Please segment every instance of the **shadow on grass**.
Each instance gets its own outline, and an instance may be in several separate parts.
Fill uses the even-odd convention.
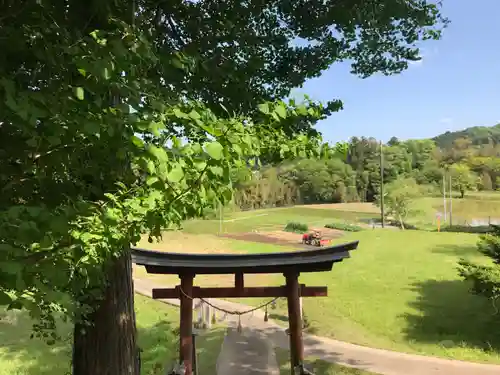
[[[305,367],[316,375],[375,375],[375,374],[364,370],[353,368],[343,366],[312,357],[310,358],[306,358],[305,363]],[[291,373],[289,356],[289,351],[281,348],[275,348],[275,352],[280,372],[280,375],[288,375]]]
[[[0,320],[0,375],[64,375],[71,374],[71,351],[72,339],[69,325],[64,326],[62,334],[65,339],[50,346],[41,340],[36,338],[30,339],[31,320],[25,312],[9,313]],[[178,342],[177,329],[169,322],[160,322],[150,327],[138,327],[138,338],[141,351],[141,374],[154,375],[164,374],[171,369],[176,360],[179,346]],[[217,357],[226,331],[221,328],[215,328],[197,337],[196,341],[200,373],[209,374],[215,374]]]
[[[408,339],[420,342],[439,344],[447,348],[460,347],[465,348],[472,347],[495,353],[500,354],[500,320],[491,304],[484,298],[469,293],[469,285],[465,282],[459,280],[453,281],[437,281],[433,280],[412,285],[414,289],[419,295],[418,299],[409,305],[419,312],[404,315],[408,325],[405,333]]]
[[[33,375],[46,375],[59,374],[64,375],[70,373],[71,338],[68,334],[69,330],[67,326],[59,333],[62,337],[62,341],[57,341],[55,345],[49,346],[41,340],[37,338],[30,339],[31,329],[32,324],[28,314],[24,312],[14,311],[6,313],[2,310],[0,313],[0,375],[14,374]]]
[[[270,313],[268,318],[275,321],[284,322],[288,323],[288,316],[282,314],[276,313]]]
[[[288,316],[286,316],[282,314],[275,313],[271,313],[270,315],[269,313],[269,319],[284,327],[288,327],[289,321]],[[306,320],[304,320],[303,324],[304,324],[303,332],[306,333],[315,335],[320,334],[319,330],[317,327],[313,327],[308,324]],[[307,316],[304,318],[307,319]]]
[[[444,244],[436,247],[432,249],[432,252],[442,254],[455,256],[464,257],[478,255],[479,253],[476,246],[472,245],[458,245]]]

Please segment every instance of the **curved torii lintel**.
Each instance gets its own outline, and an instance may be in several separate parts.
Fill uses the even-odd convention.
[[[358,245],[358,241],[317,249],[271,253],[239,254],[192,254],[154,251],[136,248],[132,248],[132,259],[135,264],[145,266],[147,272],[153,274],[181,274],[186,273],[198,275],[203,274],[232,274],[245,273],[249,274],[270,273],[286,273],[291,271],[300,273],[307,272],[319,272],[331,270],[334,263],[350,257],[349,252],[356,249]]]

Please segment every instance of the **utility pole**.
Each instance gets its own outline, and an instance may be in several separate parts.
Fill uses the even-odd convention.
[[[383,154],[382,141],[380,141],[380,197],[381,217],[381,225],[383,229],[385,226],[385,221],[384,202],[384,180],[383,175],[384,171],[383,162]]]
[[[443,174],[443,193],[444,211],[444,222],[448,221],[447,220],[447,210],[446,193],[446,180],[444,172]]]
[[[450,226],[452,226],[452,177],[450,173],[449,178],[449,194],[450,208],[449,212],[450,222]]]

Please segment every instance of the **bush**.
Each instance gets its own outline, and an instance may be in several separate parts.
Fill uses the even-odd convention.
[[[356,232],[362,231],[364,229],[361,227],[353,224],[347,223],[331,223],[325,225],[325,228],[341,230],[343,231]]]
[[[493,227],[487,225],[479,226],[457,225],[454,225],[450,226],[446,226],[439,229],[443,232],[469,233],[484,234],[493,232]]]
[[[284,229],[284,231],[291,232],[300,233],[304,233],[308,231],[308,225],[303,223],[295,222],[290,222],[288,223],[287,223]]]

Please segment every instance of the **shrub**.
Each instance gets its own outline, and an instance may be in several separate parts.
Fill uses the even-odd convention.
[[[364,229],[361,227],[353,224],[347,223],[331,223],[325,225],[325,228],[341,230],[343,231],[356,232],[362,231]]]
[[[493,227],[487,225],[479,226],[457,225],[454,225],[450,226],[446,226],[439,229],[443,232],[449,232],[466,233],[470,233],[485,234],[493,232]]]
[[[290,232],[300,233],[304,233],[308,231],[308,225],[303,223],[295,222],[290,222],[288,223],[287,223],[284,229],[285,231]]]

